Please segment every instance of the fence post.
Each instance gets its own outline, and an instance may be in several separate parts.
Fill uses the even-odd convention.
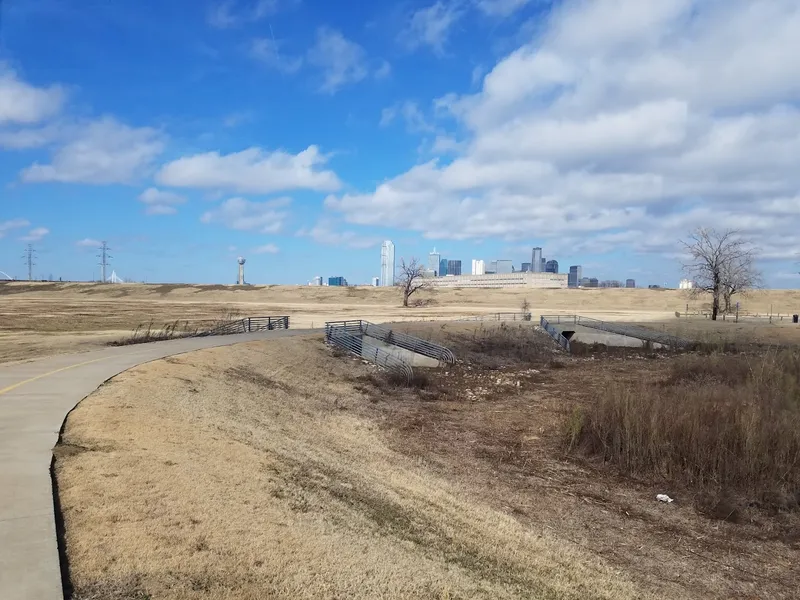
[[[285,317],[284,318],[284,327],[285,329],[289,329],[289,317],[287,316]],[[313,327],[313,321],[312,323],[312,329]]]
[[[252,332],[251,322],[251,318],[248,317],[247,320],[247,328],[248,332]]]

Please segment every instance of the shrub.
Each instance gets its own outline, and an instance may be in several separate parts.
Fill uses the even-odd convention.
[[[475,365],[490,369],[496,369],[508,366],[521,365],[535,365],[544,366],[549,363],[556,349],[552,340],[544,333],[536,329],[530,324],[519,324],[511,325],[501,322],[499,326],[481,324],[472,334],[457,334],[448,336],[447,344],[459,358]]]
[[[667,380],[659,385],[651,383],[613,384],[599,392],[590,407],[571,414],[565,424],[569,450],[578,450],[612,464],[625,474],[681,484],[699,491],[716,490],[718,495],[736,494],[755,504],[773,504],[780,498],[780,508],[796,508],[800,495],[800,351],[768,351],[756,356],[692,355],[675,360]]]
[[[190,337],[194,336],[198,334],[198,329],[190,326],[188,321],[175,321],[172,323],[166,324],[160,328],[154,329],[152,320],[146,327],[142,324],[132,331],[130,335],[122,339],[109,342],[108,345],[113,346],[122,346]]]

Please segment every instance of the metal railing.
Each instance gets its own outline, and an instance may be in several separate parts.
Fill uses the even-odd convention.
[[[226,322],[210,330],[198,334],[199,337],[205,336],[226,335],[281,329],[289,329],[289,316],[269,316],[267,317],[250,317]]]
[[[326,329],[330,326],[347,328],[352,332],[358,331],[363,335],[374,338],[379,340],[440,361],[449,364],[454,364],[456,360],[451,350],[438,344],[413,336],[394,331],[385,327],[361,320],[362,321],[346,321],[326,323]]]
[[[413,380],[413,368],[401,358],[370,342],[369,337],[364,335],[361,326],[361,321],[326,322],[326,341],[330,344],[375,364],[401,374],[409,382]]]
[[[621,323],[603,321],[577,315],[542,315],[541,320],[549,323],[577,325],[652,342],[675,348],[684,348],[691,345],[691,341],[679,337],[640,326]]]
[[[576,323],[582,326],[652,342],[675,348],[683,348],[689,346],[692,342],[676,336],[662,332],[660,332],[636,325],[632,325],[617,323],[611,323],[590,318],[577,316]]]
[[[516,321],[532,321],[532,316],[530,312],[501,312],[499,313],[494,313],[483,315],[479,315],[458,319],[458,321],[503,321],[507,320]]]
[[[548,333],[558,344],[568,352],[571,352],[570,341],[547,320],[551,317],[540,316],[540,325],[544,331]]]

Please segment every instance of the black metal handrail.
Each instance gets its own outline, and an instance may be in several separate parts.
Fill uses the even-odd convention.
[[[438,344],[410,335],[394,331],[385,327],[362,320],[348,320],[344,321],[335,321],[326,323],[326,331],[332,328],[345,331],[349,333],[371,337],[382,341],[449,364],[454,364],[456,359],[451,350]]]
[[[290,320],[288,316],[268,316],[264,317],[248,317],[230,321],[223,323],[212,329],[198,334],[198,337],[221,335],[227,335],[281,329],[289,329],[290,324]]]
[[[690,346],[692,342],[674,335],[656,331],[642,326],[620,323],[603,321],[578,315],[544,315],[540,318],[551,323],[580,325],[585,327],[656,343],[675,348],[684,348]]]
[[[570,341],[558,330],[550,324],[547,317],[541,315],[540,320],[540,326],[563,348],[568,352],[571,352]]]
[[[401,358],[370,342],[369,337],[364,335],[361,328],[361,322],[345,321],[326,323],[326,342],[340,348],[354,355],[369,361],[377,365],[399,373],[409,382],[413,380],[413,368]]]

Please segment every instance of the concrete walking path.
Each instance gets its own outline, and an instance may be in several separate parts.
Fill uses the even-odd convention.
[[[50,470],[53,448],[58,440],[59,432],[68,412],[106,380],[137,365],[172,355],[208,348],[310,333],[314,330],[276,330],[264,332],[216,337],[192,338],[106,349],[78,354],[57,356],[0,367],[0,600],[57,600],[63,598]]]

